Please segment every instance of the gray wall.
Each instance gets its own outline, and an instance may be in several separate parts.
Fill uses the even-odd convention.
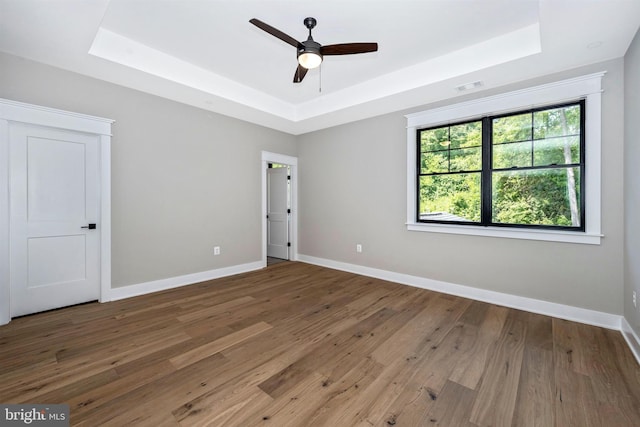
[[[624,313],[625,317],[638,336],[640,333],[640,310],[632,305],[632,290],[637,292],[638,301],[640,304],[640,177],[637,173],[640,162],[640,31],[635,37],[625,57],[625,178],[625,260]]]
[[[112,152],[113,286],[117,287],[260,260],[261,249],[260,216],[260,150],[266,150],[300,157],[299,253],[308,255],[618,314],[623,313],[623,129],[623,63],[621,59],[456,99],[454,102],[604,70],[602,185],[604,238],[599,246],[413,232],[406,231],[406,163],[405,112],[394,113],[296,137],[13,56],[0,54],[0,97],[116,119]],[[627,131],[637,136],[637,121],[628,120]],[[638,285],[638,278],[628,270],[627,286]],[[213,245],[222,245],[222,256],[212,257]],[[637,76],[637,40],[629,58],[634,59]],[[638,192],[638,179],[634,188],[627,188],[627,197]],[[355,254],[355,243],[363,243],[363,254]],[[638,159],[638,147],[627,144],[627,152],[634,150]],[[421,107],[414,111],[445,105],[440,103]]]
[[[406,231],[406,137],[404,112],[394,113],[304,135],[298,138],[298,150],[301,190],[299,216],[299,252],[306,255],[396,272],[616,314],[623,314],[623,274],[623,60],[619,59],[495,90],[479,92],[478,97],[600,71],[608,71],[603,80],[602,167],[602,229],[605,237],[599,246]],[[357,243],[363,244],[363,253],[357,255],[355,248]],[[439,103],[412,110],[417,111],[444,105]],[[468,95],[448,102],[452,103],[474,98]]]
[[[14,100],[114,119],[112,146],[112,271],[113,287],[118,287],[261,260],[261,149],[296,156],[295,137],[283,133],[49,66],[0,53],[0,97]],[[217,245],[222,247],[222,255],[214,257],[212,248]]]

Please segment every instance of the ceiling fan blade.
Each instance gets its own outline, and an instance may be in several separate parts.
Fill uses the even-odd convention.
[[[356,54],[363,53],[374,52],[378,50],[378,43],[345,43],[343,44],[336,44],[324,46],[320,50],[322,55],[339,55]]]
[[[299,64],[294,75],[293,82],[296,83],[300,83],[304,78],[307,73],[308,69],[305,68],[300,65]]]
[[[259,20],[254,18],[249,21],[249,22],[268,33],[293,46],[297,48],[303,45],[298,41],[292,37],[277,29]]]

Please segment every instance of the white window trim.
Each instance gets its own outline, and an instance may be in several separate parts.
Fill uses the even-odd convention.
[[[602,236],[601,230],[601,81],[606,72],[601,72],[570,79],[444,107],[406,115],[407,125],[407,230],[414,231],[470,235],[587,244],[600,244]],[[416,221],[417,163],[416,154],[417,130],[422,128],[440,126],[487,116],[563,103],[578,100],[585,99],[585,209],[586,230],[583,232],[512,228],[505,227],[435,224],[420,223]]]

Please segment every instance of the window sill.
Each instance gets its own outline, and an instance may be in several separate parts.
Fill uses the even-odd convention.
[[[503,228],[499,227],[488,227],[457,225],[414,223],[407,223],[407,231],[413,231],[439,233],[456,234],[491,237],[546,241],[596,245],[600,244],[603,235],[594,233],[565,231],[543,230]]]

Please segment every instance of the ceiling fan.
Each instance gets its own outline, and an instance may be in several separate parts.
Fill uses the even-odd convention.
[[[324,46],[314,41],[311,34],[312,29],[316,26],[317,20],[312,17],[306,17],[303,22],[310,32],[306,41],[300,42],[279,30],[255,18],[250,20],[249,22],[261,29],[287,43],[295,47],[297,51],[298,66],[294,75],[293,83],[300,83],[304,78],[308,70],[319,66],[323,60],[323,56],[332,55],[341,55],[356,54],[374,52],[378,50],[378,43],[352,43],[336,44]]]

